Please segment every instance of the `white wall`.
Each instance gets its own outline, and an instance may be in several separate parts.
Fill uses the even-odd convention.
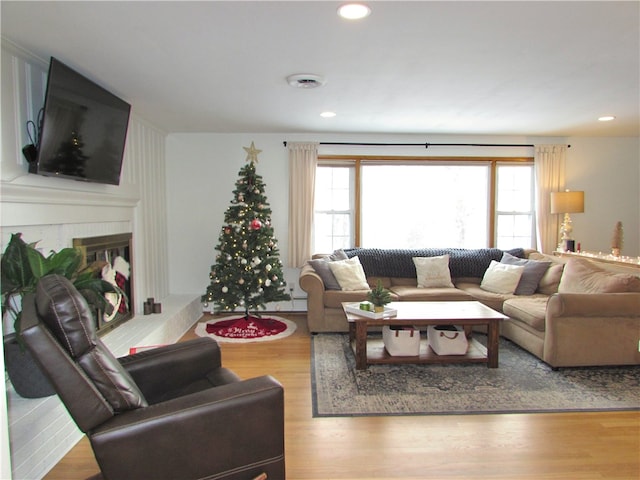
[[[570,147],[567,158],[567,188],[585,191],[585,213],[571,215],[576,241],[581,242],[582,250],[609,253],[615,223],[620,220],[623,224],[624,238],[623,255],[636,257],[640,255],[640,142],[638,137],[630,138],[593,138],[575,137],[569,139]]]
[[[215,263],[215,250],[224,218],[224,214],[232,199],[239,171],[246,162],[246,153],[243,147],[249,147],[254,140],[256,148],[263,151],[258,155],[257,173],[263,177],[265,193],[272,211],[272,223],[280,251],[280,257],[285,267],[285,278],[288,284],[297,283],[297,272],[286,268],[288,208],[288,151],[282,146],[282,136],[250,134],[171,134],[167,140],[167,196],[169,227],[169,268],[171,272],[170,289],[173,293],[195,293],[204,294],[209,283],[210,266]],[[280,306],[284,309],[291,309],[288,303]]]
[[[27,165],[20,150],[28,143],[25,125],[27,120],[33,120],[42,104],[48,63],[3,40],[1,80],[2,95],[1,114],[2,136],[0,166],[0,247],[3,252],[11,233],[21,232],[26,242],[38,241],[43,253],[71,246],[73,238],[133,232],[135,309],[139,313],[146,296],[164,300],[169,294],[167,255],[167,220],[165,196],[165,133],[133,114],[129,129],[120,186],[101,185],[27,174]],[[10,465],[14,478],[39,478],[79,439],[79,432],[56,397],[48,398],[46,407],[38,400],[21,399],[11,393],[10,385],[6,381],[0,383],[2,416],[0,420],[0,478],[10,478],[4,473]],[[153,326],[159,324],[158,319],[154,316],[139,319]],[[11,457],[6,440],[7,436],[10,440]]]
[[[288,195],[288,150],[283,147],[283,141],[315,141],[425,143],[425,136],[410,135],[280,134],[169,134],[167,141],[167,165],[169,233],[170,288],[172,292],[204,292],[209,282],[208,276],[211,264],[215,261],[215,249],[226,209],[230,203],[238,172],[247,158],[243,147],[253,142],[261,151],[256,171],[263,176],[266,186],[266,194],[272,209],[272,219],[281,250],[281,258],[286,267],[287,249]],[[525,144],[566,143],[571,145],[567,155],[567,188],[585,191],[585,214],[573,214],[574,234],[585,250],[608,251],[610,238],[615,222],[621,220],[625,228],[625,247],[622,253],[632,256],[640,256],[640,151],[638,138],[566,138],[441,136],[428,138],[429,143],[492,143]],[[320,154],[356,153],[361,154],[447,156],[469,155],[480,156],[534,156],[531,148],[477,147],[433,147],[426,150],[420,147],[350,147],[320,146]],[[297,285],[298,269],[285,269],[288,285],[295,284],[297,295],[303,295]]]

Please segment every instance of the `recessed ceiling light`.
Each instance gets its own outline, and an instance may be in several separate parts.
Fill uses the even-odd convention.
[[[320,114],[321,117],[326,118],[331,118],[336,116],[336,113],[331,111],[325,111]]]
[[[338,13],[341,17],[346,19],[353,20],[361,19],[367,17],[371,13],[371,9],[366,4],[360,3],[348,3],[343,5],[338,8]]]
[[[315,88],[323,85],[327,82],[322,76],[313,74],[295,74],[287,77],[286,79],[289,85],[293,87],[298,88],[306,89]]]
[[[610,115],[606,115],[608,116],[602,116],[598,118],[599,121],[604,122],[611,121],[615,119],[617,117]]]

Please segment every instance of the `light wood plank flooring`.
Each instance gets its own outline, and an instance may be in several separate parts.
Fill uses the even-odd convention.
[[[640,412],[528,414],[450,416],[432,416],[333,418],[312,418],[310,384],[310,341],[304,315],[282,315],[297,321],[298,329],[293,336],[278,341],[243,344],[222,344],[223,364],[245,378],[266,374],[275,376],[285,386],[286,418],[286,454],[287,476],[289,480],[441,479],[576,480],[616,479],[635,480],[640,479]],[[85,438],[44,478],[51,480],[102,479],[88,443]],[[183,338],[194,338],[191,330]]]

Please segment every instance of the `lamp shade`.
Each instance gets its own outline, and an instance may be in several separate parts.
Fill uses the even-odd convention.
[[[566,191],[564,192],[551,192],[550,205],[550,213],[554,214],[571,213],[580,213],[584,212],[584,191]]]

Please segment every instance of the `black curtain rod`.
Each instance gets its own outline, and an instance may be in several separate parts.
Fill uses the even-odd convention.
[[[532,148],[536,145],[530,144],[496,144],[474,143],[368,143],[346,142],[319,142],[320,145],[332,145],[355,146],[423,146],[426,150],[430,147],[446,147],[455,146],[478,147],[523,147]],[[287,147],[287,141],[283,141],[283,145]],[[569,144],[567,148],[571,148]]]

